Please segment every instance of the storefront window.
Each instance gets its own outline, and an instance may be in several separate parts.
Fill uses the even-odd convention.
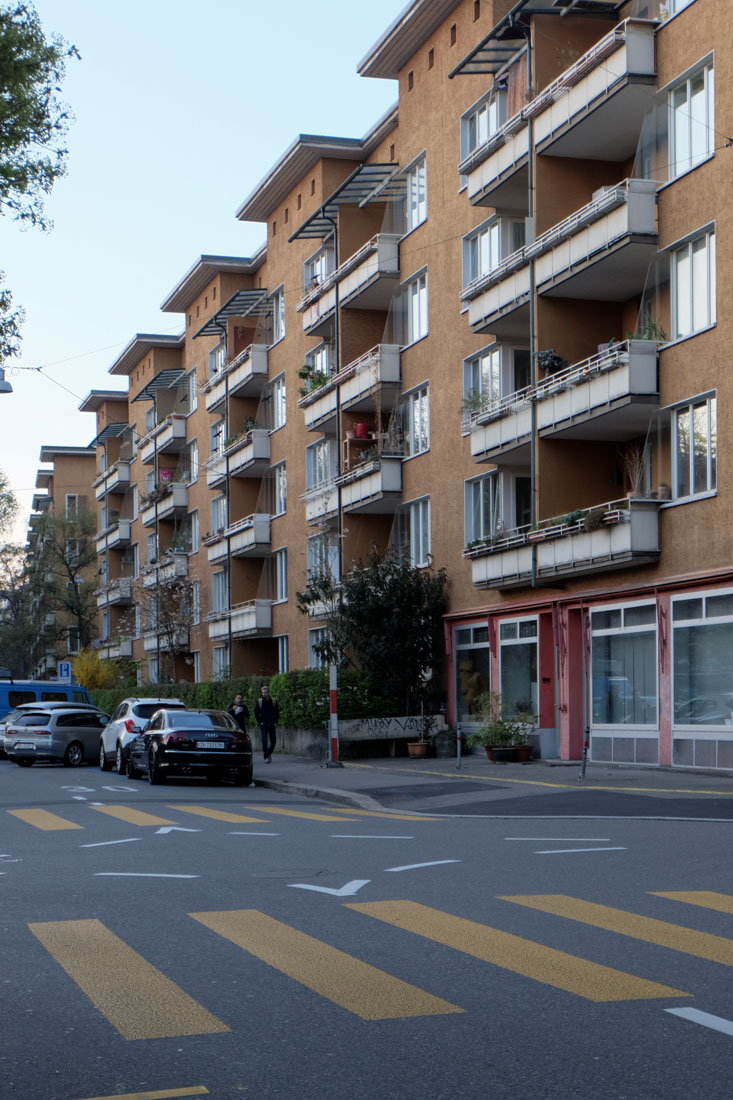
[[[466,723],[476,721],[475,715],[478,697],[490,688],[490,655],[488,629],[486,625],[471,627],[460,627],[455,630],[454,643],[456,682],[455,686],[456,710],[456,723]]]
[[[508,715],[521,714],[538,717],[538,678],[537,619],[502,621],[499,626],[500,654],[500,690],[502,711]]]
[[[733,607],[733,592],[725,591],[672,600],[673,635],[673,724],[679,726],[733,726]]]
[[[652,603],[594,611],[591,615],[592,719],[593,725],[657,725],[658,718],[657,695],[657,667],[656,606]]]

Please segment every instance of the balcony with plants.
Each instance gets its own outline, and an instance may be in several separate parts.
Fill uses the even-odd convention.
[[[256,426],[256,422],[251,417],[247,417],[241,429],[224,440],[221,452],[213,454],[205,464],[207,475],[207,484],[210,488],[222,485],[228,476],[249,477],[261,477],[270,466],[270,434],[268,429]]]
[[[157,521],[173,519],[186,513],[188,506],[188,480],[182,480],[176,481],[170,480],[159,481],[149,495],[141,497],[141,520],[144,527],[154,527]]]

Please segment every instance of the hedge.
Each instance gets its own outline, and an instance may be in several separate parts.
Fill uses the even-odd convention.
[[[263,682],[269,683],[271,694],[279,703],[279,724],[285,728],[319,729],[329,718],[329,669],[302,669],[273,675],[269,678],[247,676],[212,682],[153,684],[142,685],[133,690],[136,698],[179,698],[190,708],[226,709],[240,691],[252,715]],[[397,713],[396,704],[373,690],[368,679],[359,669],[339,670],[338,693],[338,713],[341,720],[389,716]],[[90,693],[93,702],[110,715],[122,700],[134,695],[130,689],[116,688],[112,689],[93,689]]]

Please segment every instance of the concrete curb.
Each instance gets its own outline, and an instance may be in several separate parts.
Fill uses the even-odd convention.
[[[408,812],[386,808],[371,796],[358,794],[337,789],[301,784],[285,780],[255,778],[256,787],[268,789],[300,796],[334,802],[341,805],[362,809],[393,813]]]

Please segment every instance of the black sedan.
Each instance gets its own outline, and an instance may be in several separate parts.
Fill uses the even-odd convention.
[[[228,777],[238,785],[250,785],[253,776],[252,747],[250,738],[226,712],[215,710],[184,710],[180,709],[158,709],[144,730],[130,742],[127,758],[127,774],[130,779],[147,774],[150,784],[161,784],[168,775],[210,778],[214,782]]]

